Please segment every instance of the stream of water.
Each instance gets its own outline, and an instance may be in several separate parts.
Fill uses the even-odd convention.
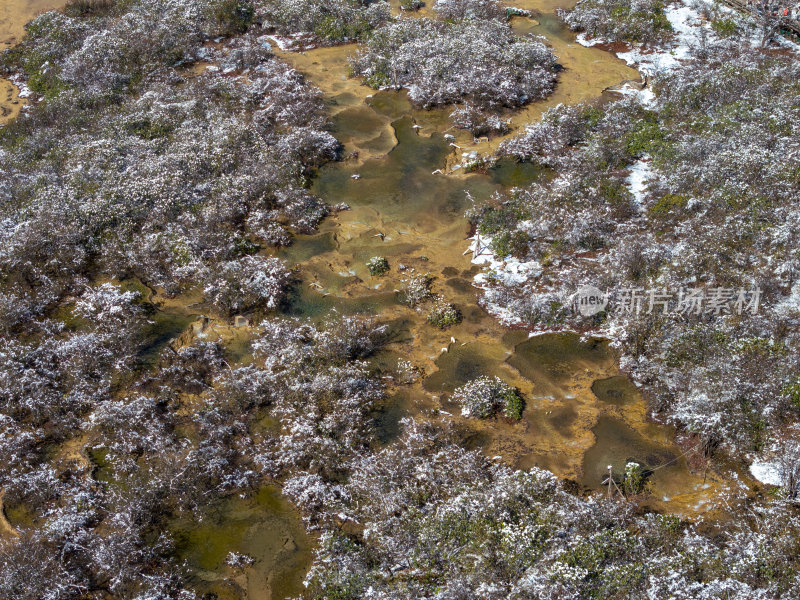
[[[632,460],[653,471],[650,482],[650,506],[691,517],[705,510],[728,482],[715,473],[692,474],[682,450],[675,444],[675,430],[649,421],[645,399],[619,371],[615,356],[604,340],[582,340],[575,334],[528,336],[527,332],[505,328],[479,307],[472,281],[479,268],[471,263],[465,211],[470,205],[466,192],[479,202],[498,190],[523,185],[544,175],[532,166],[503,161],[485,173],[464,174],[453,169],[464,150],[484,155],[497,147],[503,137],[476,143],[469,134],[449,128],[449,108],[418,110],[410,104],[404,91],[374,91],[347,77],[347,57],[357,50],[350,45],[280,55],[324,90],[337,137],[352,158],[322,167],[312,189],[331,204],[346,203],[351,208],[327,220],[316,235],[302,237],[281,255],[300,268],[303,283],[293,305],[296,314],[317,318],[334,309],[344,314],[368,313],[393,324],[398,342],[376,361],[393,367],[392,361],[409,360],[426,374],[415,384],[398,388],[378,419],[383,439],[391,440],[403,415],[456,420],[467,443],[518,468],[543,467],[590,488],[599,488],[610,464],[618,474]],[[559,4],[540,0],[528,0],[520,6],[538,13],[536,19],[514,18],[511,25],[519,35],[543,35],[564,68],[554,95],[510,115],[513,134],[556,104],[603,100],[603,89],[639,74],[607,51],[580,46],[554,13]],[[463,419],[448,397],[454,388],[480,375],[498,375],[521,390],[528,405],[520,423]],[[465,319],[443,332],[427,324],[425,309],[410,309],[397,301],[403,278],[414,272],[433,276],[433,291],[459,307]],[[370,277],[365,261],[374,256],[387,257],[391,271],[383,277]],[[457,150],[444,137],[445,132],[456,136]]]

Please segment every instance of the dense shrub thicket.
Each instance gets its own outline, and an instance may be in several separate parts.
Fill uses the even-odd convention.
[[[275,29],[277,33],[284,35],[303,33],[312,33],[320,43],[329,44],[357,40],[364,41],[375,28],[388,21],[391,16],[389,3],[382,0],[374,1],[364,0],[259,0],[256,3],[255,17],[266,26]]]
[[[368,322],[344,320],[319,329],[299,322],[266,321],[254,341],[254,363],[231,369],[222,346],[201,340],[178,350],[166,349],[155,366],[121,387],[119,370],[136,365],[137,338],[144,308],[133,295],[108,284],[87,292],[72,309],[81,322],[69,330],[50,322],[39,323],[47,342],[6,342],[0,356],[0,457],[3,461],[0,479],[6,508],[21,509],[27,520],[17,524],[21,537],[0,543],[0,593],[5,599],[78,599],[110,595],[115,598],[194,598],[188,572],[174,559],[175,539],[170,524],[189,515],[194,523],[233,494],[251,494],[266,481],[302,472],[329,479],[337,478],[349,461],[365,452],[374,438],[371,414],[382,388],[359,360],[380,344],[384,331]],[[72,439],[85,449],[73,455],[56,450]],[[259,425],[267,414],[277,425],[267,432]],[[95,456],[102,456],[105,474],[98,478]]]
[[[594,38],[604,41],[638,42],[651,44],[668,40],[672,32],[672,27],[664,12],[664,3],[660,0],[585,0],[577,4],[573,11],[559,11],[571,30],[585,32]]]
[[[453,394],[452,400],[462,405],[462,416],[485,418],[491,416],[501,410],[504,416],[517,419],[521,418],[523,405],[520,397],[515,389],[498,377],[491,378],[484,376],[473,380],[455,390]]]
[[[82,2],[35,19],[23,44],[1,57],[4,70],[18,73],[42,101],[0,132],[0,483],[7,514],[15,514],[19,537],[0,541],[0,596],[11,599],[192,598],[186,571],[176,559],[170,524],[189,515],[200,518],[232,493],[246,494],[293,468],[338,474],[342,463],[371,442],[369,411],[381,388],[358,360],[382,334],[374,325],[343,321],[319,330],[301,323],[263,323],[251,366],[231,368],[222,346],[202,341],[156,353],[165,316],[156,314],[141,285],[99,282],[138,279],[168,295],[198,290],[210,312],[269,311],[279,306],[289,272],[280,260],[262,255],[260,249],[289,243],[293,232],[311,232],[328,208],[305,189],[309,171],[335,156],[339,145],[328,133],[319,92],[273,56],[257,28],[247,34],[252,18],[249,2],[140,0],[131,2]],[[267,435],[251,426],[265,410],[279,425]],[[212,36],[241,35],[215,46],[207,43]],[[217,65],[202,73],[196,67],[201,60]]]
[[[241,311],[267,312],[279,307],[289,273],[280,261],[260,251],[312,230],[327,209],[304,185],[316,166],[336,155],[318,92],[269,52],[258,19],[285,34],[307,29],[329,43],[359,37],[388,17],[385,4],[249,2],[245,0],[80,0],[34,21],[24,44],[1,58],[4,70],[18,72],[42,101],[0,133],[0,491],[17,536],[4,531],[0,544],[0,597],[18,600],[193,600],[193,575],[177,557],[175,523],[201,521],[229,497],[252,494],[267,482],[278,482],[321,536],[305,597],[314,598],[783,598],[797,588],[798,520],[781,500],[748,509],[723,536],[686,526],[673,517],[635,515],[632,503],[579,498],[542,470],[514,471],[464,449],[450,432],[408,420],[398,440],[379,444],[374,412],[385,395],[380,376],[364,361],[387,340],[387,329],[369,320],[337,317],[322,325],[269,316],[252,329],[251,361],[238,364],[222,345],[190,333],[164,348],[163,319],[136,278],[168,296],[194,291],[218,317]],[[630,101],[605,108],[560,108],[506,147],[507,152],[544,163],[558,172],[555,185],[518,191],[474,212],[477,224],[497,248],[540,261],[548,270],[527,289],[491,291],[529,321],[563,319],[556,287],[589,274],[638,282],[681,283],[698,264],[709,281],[762,285],[771,304],[766,318],[693,327],[670,320],[619,321],[628,368],[659,390],[663,411],[715,441],[756,444],[765,426],[792,420],[800,404],[795,362],[794,303],[775,304],[794,283],[795,160],[797,68],[786,60],[727,50],[701,63],[697,73],[677,73],[659,83],[662,102],[650,111]],[[470,0],[436,5],[448,22],[397,23],[377,32],[366,56],[387,39],[402,59],[406,41],[427,57],[422,39],[442,44],[442,63],[408,68],[420,104],[469,100],[482,109],[516,105],[542,95],[552,83],[552,56],[537,42],[512,38],[492,3]],[[519,418],[524,407],[517,393],[503,382],[478,380],[458,391],[469,413]],[[624,167],[648,155],[659,178],[641,200],[627,190]],[[431,296],[429,276],[415,275],[404,286],[405,301],[414,307]],[[436,303],[434,324],[456,323],[456,308]],[[578,269],[586,251],[601,259]],[[692,168],[703,157],[713,170]],[[770,257],[757,266],[748,256]],[[200,73],[201,60],[216,65]],[[636,243],[624,249],[623,233]]]
[[[451,21],[460,21],[470,19],[479,19],[486,20],[490,19],[503,20],[507,18],[507,9],[495,0],[436,0],[433,7],[438,18]]]
[[[29,116],[0,131],[0,149],[5,167],[0,175],[0,272],[4,281],[4,303],[15,307],[0,318],[8,329],[27,314],[39,314],[66,293],[73,293],[97,271],[122,278],[136,277],[173,294],[201,285],[207,290],[207,300],[221,312],[275,307],[287,270],[277,261],[256,256],[260,248],[289,244],[292,232],[311,232],[328,208],[304,188],[308,170],[336,156],[338,144],[326,131],[320,94],[297,73],[273,57],[267,44],[250,36],[235,39],[218,50],[200,44],[217,21],[203,18],[212,8],[154,1],[134,3],[125,15],[84,18],[48,13],[32,23],[25,44],[4,59],[6,64],[23,70],[31,87],[46,99]],[[219,69],[195,76],[180,65],[200,59],[218,62]]]
[[[439,20],[425,18],[401,19],[375,31],[365,49],[351,62],[354,73],[363,77],[366,84],[375,87],[387,86],[408,88],[410,99],[417,104],[427,107],[444,104],[468,102],[481,110],[496,110],[506,107],[515,107],[542,98],[551,92],[556,80],[555,57],[546,46],[536,39],[516,37],[505,22],[494,18],[492,11],[487,9],[488,16],[473,16],[473,11],[465,11],[462,18]],[[446,2],[442,7],[446,14],[458,13]]]
[[[316,487],[312,498],[328,497],[327,522],[344,519],[359,526],[356,534],[324,525],[316,562],[309,576],[308,596],[315,599],[368,598],[538,599],[547,600],[606,598],[745,599],[790,597],[797,583],[799,523],[792,510],[780,504],[758,509],[746,520],[728,526],[725,536],[683,525],[676,517],[665,515],[636,515],[629,504],[597,499],[585,500],[568,493],[551,474],[537,469],[517,471],[491,463],[477,452],[467,452],[440,431],[410,421],[398,443],[356,463],[346,485]],[[297,502],[311,503],[312,497],[297,494]]]
[[[655,407],[663,416],[700,435],[710,447],[723,443],[737,454],[762,449],[800,416],[792,394],[800,366],[797,333],[797,198],[800,191],[798,143],[797,64],[794,59],[765,53],[737,40],[705,49],[691,64],[660,75],[653,84],[658,97],[652,107],[627,99],[599,108],[583,106],[555,108],[501,149],[508,155],[545,164],[556,172],[555,180],[547,185],[535,184],[502,197],[476,211],[472,216],[497,253],[537,262],[536,276],[521,286],[499,283],[487,293],[487,299],[510,308],[522,321],[545,326],[605,327],[619,342],[626,368],[651,391]],[[570,295],[587,282],[603,289],[637,289],[641,314],[609,309],[588,322],[569,309]],[[680,307],[680,293],[697,287],[707,295],[701,309]],[[649,297],[649,290],[673,294],[668,313]],[[746,310],[756,288],[762,291],[758,311]]]

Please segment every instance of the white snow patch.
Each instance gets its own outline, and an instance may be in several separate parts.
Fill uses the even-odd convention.
[[[28,98],[33,96],[34,94],[26,84],[21,75],[15,74],[7,79],[19,90],[18,97],[21,98]]]
[[[581,45],[587,47],[591,47],[604,42],[599,39],[593,38],[589,39],[586,32],[580,32],[576,37],[576,41]]]
[[[781,300],[774,308],[775,313],[781,315],[789,315],[795,312],[800,312],[800,282],[796,282],[792,287],[789,296]]]
[[[642,206],[644,202],[645,195],[647,190],[647,181],[654,175],[651,163],[649,157],[645,156],[628,167],[630,173],[626,179],[626,183],[637,205]]]
[[[673,41],[662,46],[653,46],[635,45],[630,47],[628,51],[615,53],[630,66],[635,67],[643,74],[652,74],[673,69],[683,62],[692,60],[691,50],[706,43],[713,43],[718,37],[709,23],[704,22],[698,10],[679,1],[665,6],[665,14],[675,33]],[[744,21],[749,32],[749,43],[754,46],[760,46],[760,29],[751,17],[717,2],[716,7],[736,17],[737,21]],[[796,53],[800,53],[800,45],[780,35],[776,35],[773,41],[779,45]],[[602,39],[589,39],[584,32],[576,37],[578,43],[588,47],[607,42]]]
[[[269,35],[265,37],[274,43],[280,50],[285,51],[291,51],[294,40],[289,37],[286,37],[274,35]]]
[[[525,283],[532,277],[538,276],[542,271],[541,265],[536,261],[522,261],[514,257],[507,257],[502,259],[496,256],[490,248],[491,238],[478,235],[472,238],[471,250],[473,254],[472,263],[478,265],[488,265],[493,274],[491,279],[512,285]],[[480,285],[488,283],[489,276],[485,273],[479,273],[475,278],[475,282]]]
[[[618,57],[624,60],[631,66],[636,66],[642,73],[651,74],[661,71],[674,69],[683,62],[691,58],[691,48],[701,46],[704,34],[707,41],[716,36],[710,26],[703,23],[700,15],[695,9],[680,3],[670,4],[665,9],[665,15],[669,21],[675,33],[674,41],[662,48],[644,48],[640,46],[633,48],[629,52],[617,53]]]
[[[757,459],[750,465],[749,470],[753,477],[762,483],[770,485],[779,486],[783,485],[782,466],[776,459],[771,460]]]
[[[703,22],[698,11],[687,5],[678,2],[665,6],[665,14],[675,33],[675,37],[672,42],[660,47],[637,45],[631,46],[628,51],[616,53],[618,57],[626,62],[630,66],[636,67],[641,73],[651,75],[658,72],[674,69],[683,61],[691,60],[691,48],[702,45],[703,37],[709,42],[716,37],[709,24]],[[605,41],[596,39],[588,39],[584,33],[576,37],[579,44],[586,46],[592,46]]]
[[[268,35],[262,37],[274,43],[280,50],[288,52],[309,50],[315,48],[314,38],[313,34],[306,32],[299,32],[288,36]]]
[[[548,330],[539,330],[535,331],[529,331],[528,334],[528,338],[539,337],[537,336],[547,335],[553,333],[552,331]],[[551,400],[555,400],[555,398],[553,397],[547,397],[545,398],[550,398]]]
[[[472,263],[478,265],[485,265],[489,268],[474,277],[474,283],[479,289],[487,290],[498,283],[505,287],[521,285],[542,273],[542,266],[536,261],[522,261],[514,257],[507,257],[503,259],[496,256],[490,248],[491,238],[477,234],[472,239],[470,249],[473,253]],[[509,324],[521,323],[520,317],[510,308],[491,301],[485,297],[487,311],[504,323]]]
[[[655,95],[649,87],[646,87],[640,90],[636,88],[629,83],[626,83],[619,88],[614,90],[614,92],[623,96],[637,98],[642,105],[647,106],[651,106],[655,100]]]

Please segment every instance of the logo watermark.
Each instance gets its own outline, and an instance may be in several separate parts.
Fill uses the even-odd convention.
[[[590,285],[584,285],[579,287],[575,295],[575,305],[578,312],[584,316],[591,316],[597,314],[605,309],[608,304],[608,296],[598,288]]]
[[[752,289],[719,287],[697,288],[680,287],[673,290],[665,288],[616,288],[605,292],[592,285],[581,285],[573,296],[573,308],[583,316],[592,316],[605,310],[610,313],[635,315],[648,314],[708,315],[716,316],[727,315],[757,315],[761,304],[762,290],[757,287]]]

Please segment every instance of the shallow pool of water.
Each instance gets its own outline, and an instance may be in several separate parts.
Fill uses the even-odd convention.
[[[482,344],[477,342],[463,346],[455,346],[438,358],[436,362],[437,370],[424,380],[423,387],[431,393],[452,392],[457,388],[477,378],[486,376],[491,377],[503,375],[501,367],[507,356],[507,350],[500,344],[494,345]]]
[[[681,453],[679,449],[647,437],[640,432],[635,430],[622,420],[608,415],[602,415],[592,429],[597,441],[586,453],[584,457],[582,482],[589,487],[598,487],[608,472],[608,467],[612,466],[614,473],[619,474],[624,473],[626,464],[631,461],[637,463],[647,470],[652,471],[651,483],[656,485],[663,469],[678,471],[685,470],[686,466],[677,461]]]
[[[618,375],[613,377],[597,380],[592,386],[592,391],[597,397],[601,401],[617,406],[624,406],[636,403],[639,393],[635,385],[625,376]]]
[[[234,496],[225,500],[214,510],[200,519],[195,515],[176,521],[172,527],[179,556],[186,561],[193,573],[194,584],[201,593],[214,594],[221,600],[237,600],[243,597],[253,600],[281,599],[296,596],[303,590],[302,581],[312,559],[313,541],[306,533],[299,515],[296,511],[281,495],[277,487],[265,486],[249,497]],[[234,568],[225,563],[231,552],[247,555],[252,564],[243,568]]]
[[[502,139],[479,142],[449,126],[450,107],[424,111],[412,107],[405,91],[373,91],[346,77],[346,56],[356,49],[343,47],[284,56],[326,91],[336,134],[356,156],[321,168],[312,189],[330,204],[346,203],[352,208],[325,221],[318,236],[301,237],[282,256],[298,265],[306,286],[294,304],[294,314],[316,318],[331,311],[372,314],[398,324],[401,334],[382,360],[386,369],[399,360],[408,360],[425,373],[415,384],[395,388],[375,422],[384,443],[397,435],[401,417],[436,418],[441,414],[458,424],[465,442],[518,467],[543,466],[562,476],[593,483],[593,464],[635,441],[647,430],[644,399],[625,385],[607,341],[582,338],[576,334],[551,334],[528,338],[527,332],[505,329],[478,306],[473,280],[479,269],[470,263],[467,221],[463,215],[473,201],[484,202],[495,192],[549,178],[551,174],[533,164],[502,160],[484,173],[445,175],[465,151],[491,152]],[[548,7],[536,20],[515,17],[511,24],[519,35],[544,35],[564,66],[554,95],[509,115],[515,132],[556,104],[600,99],[602,89],[625,79],[635,79],[638,74],[606,51],[581,47]],[[479,376],[499,376],[521,391],[527,402],[521,422],[464,420],[449,398],[456,388]],[[426,323],[426,304],[412,309],[397,303],[404,279],[412,273],[431,276],[432,292],[455,304],[464,315],[461,323],[441,332]],[[375,255],[387,258],[390,272],[381,277],[371,277],[364,263]],[[649,457],[669,446],[670,437],[656,428]],[[619,418],[619,427],[610,427],[603,418]],[[455,135],[457,148],[444,138],[444,133]],[[604,416],[610,409],[627,410]],[[613,405],[618,392],[622,405]]]
[[[614,356],[609,350],[607,341],[594,338],[582,340],[580,334],[570,333],[543,335],[535,336],[517,345],[508,362],[527,378],[545,384],[554,394],[563,393],[565,384],[582,368],[596,367],[600,365],[604,368],[610,367],[614,362]]]

